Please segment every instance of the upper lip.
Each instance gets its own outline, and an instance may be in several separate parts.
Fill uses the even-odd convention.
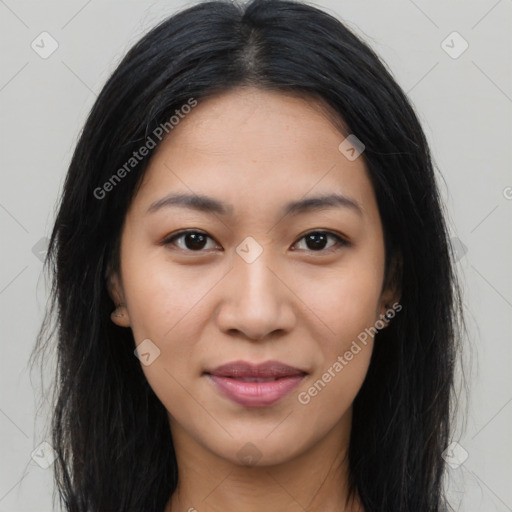
[[[222,365],[206,373],[217,376],[236,378],[273,378],[294,376],[307,374],[306,372],[298,368],[292,367],[281,362],[277,361],[268,361],[260,364],[256,364],[243,361],[234,361]]]

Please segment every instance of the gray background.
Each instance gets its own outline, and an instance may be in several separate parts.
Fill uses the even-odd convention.
[[[448,212],[448,219],[458,257],[470,334],[466,354],[470,396],[467,415],[462,407],[459,417],[461,428],[453,440],[459,443],[450,459],[449,484],[455,510],[471,512],[512,511],[511,464],[512,387],[510,374],[512,317],[511,226],[512,193],[511,156],[512,115],[511,44],[512,0],[453,1],[399,0],[346,1],[320,1],[316,4],[342,19],[367,40],[386,62],[416,107],[426,131],[441,176],[440,185]],[[2,109],[0,215],[2,242],[0,277],[1,342],[0,413],[0,512],[52,511],[52,466],[42,469],[52,453],[41,448],[48,409],[36,409],[40,388],[37,372],[31,376],[26,364],[43,314],[46,296],[41,259],[52,223],[56,202],[78,133],[102,85],[128,48],[146,31],[175,10],[190,4],[176,0],[165,2],[78,0],[64,2],[0,0],[0,32],[2,41],[0,99]],[[47,59],[41,57],[53,44],[52,37],[59,46]]]

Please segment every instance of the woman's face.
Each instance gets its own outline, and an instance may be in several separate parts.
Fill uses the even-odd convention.
[[[190,446],[234,463],[276,464],[299,456],[335,432],[338,442],[350,432],[351,405],[367,373],[373,344],[369,332],[395,298],[382,288],[384,273],[383,233],[375,196],[363,159],[338,147],[345,138],[309,100],[250,88],[236,90],[200,102],[170,133],[157,150],[127,214],[122,234],[120,274],[114,276],[111,292],[116,301],[125,303],[122,316],[112,317],[117,324],[130,327],[141,354],[141,365],[150,385],[167,410],[175,443]],[[248,374],[233,366],[222,375],[217,367],[246,361]],[[256,364],[274,362],[268,373],[257,373]],[[288,366],[286,377],[273,380],[284,364]],[[197,198],[208,198],[209,204]]]

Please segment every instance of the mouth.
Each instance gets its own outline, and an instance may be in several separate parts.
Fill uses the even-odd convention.
[[[240,405],[247,407],[267,407],[279,401],[291,392],[307,375],[306,371],[275,361],[271,361],[257,365],[242,361],[236,361],[218,367],[204,373],[214,385],[216,390],[229,399]]]

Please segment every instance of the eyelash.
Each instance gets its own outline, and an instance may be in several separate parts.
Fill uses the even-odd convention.
[[[325,230],[312,230],[302,235],[294,244],[295,245],[300,241],[313,234],[319,234],[326,235],[335,239],[337,244],[333,246],[318,250],[304,249],[308,252],[313,253],[331,253],[351,244],[340,235],[334,232]],[[215,240],[212,237],[201,231],[197,230],[182,230],[166,238],[162,241],[162,245],[169,245],[174,244],[174,242],[188,234],[199,234],[204,235],[211,240]],[[197,250],[185,249],[178,247],[180,249],[185,252],[196,253],[206,252],[204,249]]]

